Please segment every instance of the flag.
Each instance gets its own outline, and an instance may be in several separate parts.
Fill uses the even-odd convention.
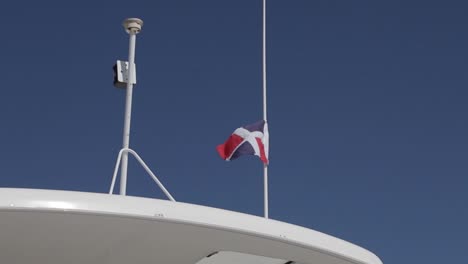
[[[229,160],[233,160],[243,155],[254,155],[259,157],[264,164],[268,164],[268,156],[269,140],[268,127],[266,121],[262,120],[255,123],[241,127],[235,130],[225,143],[217,146],[217,150],[222,159],[229,161]]]

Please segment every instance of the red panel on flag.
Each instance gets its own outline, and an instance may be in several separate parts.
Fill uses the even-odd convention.
[[[231,153],[236,149],[238,145],[242,143],[244,139],[241,137],[235,134],[232,134],[226,141],[225,143],[217,146],[217,150],[220,156],[224,159],[226,159],[230,157]]]
[[[259,146],[260,154],[260,158],[263,162],[264,164],[268,164],[268,160],[265,154],[265,151],[263,143],[261,139],[259,138],[255,138],[257,142],[257,143]]]

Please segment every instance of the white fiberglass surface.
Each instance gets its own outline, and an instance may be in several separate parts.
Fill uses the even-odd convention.
[[[235,263],[230,260],[241,258],[243,263],[270,264],[285,264],[289,261],[304,264],[379,264],[383,263],[373,254],[362,248],[337,238],[309,229],[265,218],[224,210],[190,204],[143,198],[105,194],[61,191],[0,188],[0,263],[110,263],[114,264],[137,263],[193,264],[199,261],[207,261],[198,264],[215,264],[209,261],[219,260],[221,264]],[[212,256],[202,260],[214,252],[223,252]],[[237,254],[224,252],[242,252]]]
[[[215,252],[207,256],[201,260],[195,264],[293,264],[291,261],[255,255],[242,253],[225,251]]]

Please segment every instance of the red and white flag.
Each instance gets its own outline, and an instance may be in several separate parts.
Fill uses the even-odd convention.
[[[259,157],[264,164],[268,164],[268,155],[269,137],[267,124],[263,119],[253,124],[247,125],[236,129],[226,141],[225,143],[217,146],[217,150],[222,159],[229,161],[244,155],[254,155]]]

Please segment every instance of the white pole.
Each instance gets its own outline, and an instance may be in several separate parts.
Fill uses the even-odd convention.
[[[125,29],[129,35],[129,46],[128,69],[128,77],[126,91],[126,101],[124,122],[123,139],[123,149],[129,149],[130,135],[131,114],[132,106],[132,98],[134,75],[135,44],[136,40],[136,36],[140,31],[143,24],[143,21],[137,18],[129,18],[124,21],[123,25]],[[122,156],[121,168],[120,189],[120,195],[126,195],[127,172],[128,164],[128,153],[124,152]]]
[[[263,60],[263,118],[266,124],[267,122],[267,104],[266,81],[266,0],[263,0],[263,50],[262,54]],[[268,197],[268,165],[264,163],[264,216],[265,218],[269,218],[269,214]]]

